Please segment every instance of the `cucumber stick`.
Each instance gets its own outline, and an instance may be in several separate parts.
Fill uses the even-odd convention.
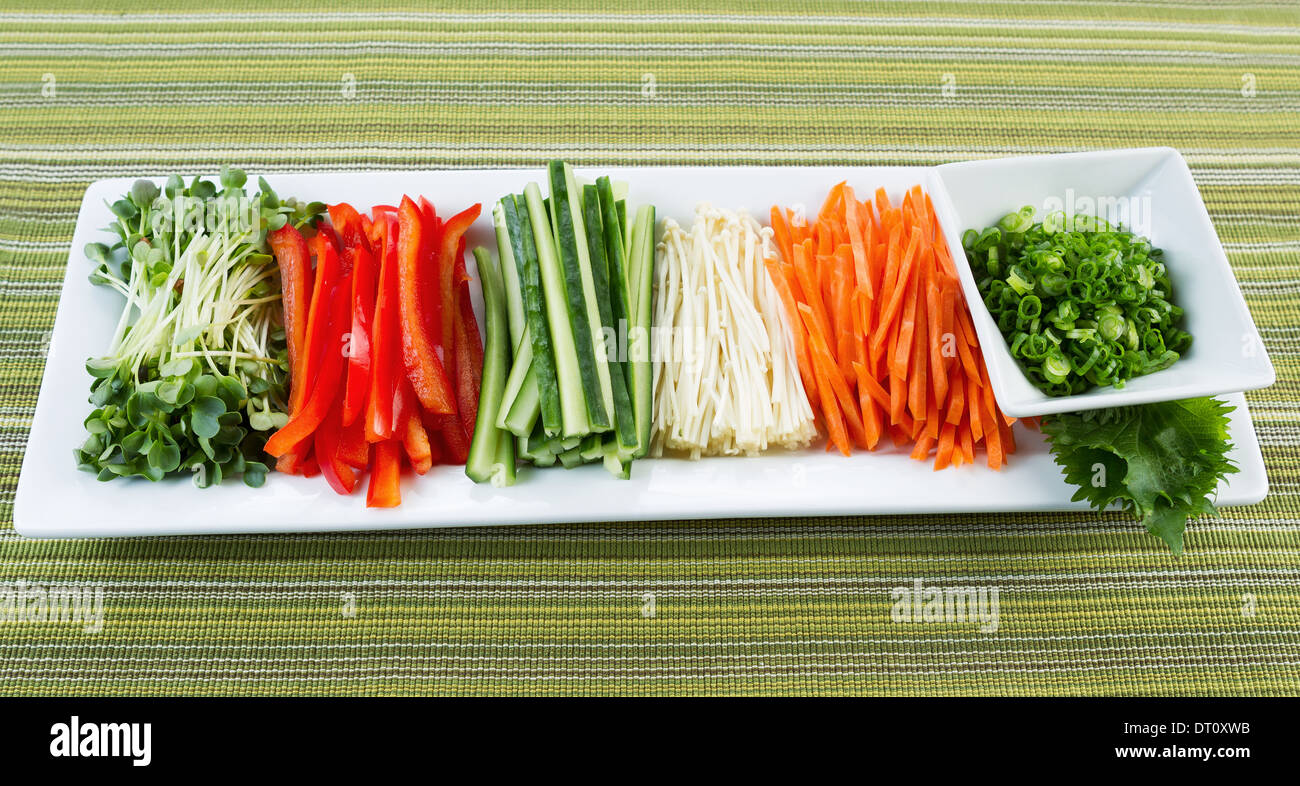
[[[504,419],[504,425],[499,426],[522,438],[531,434],[537,422],[540,413],[539,390],[535,380],[535,368],[530,365],[525,375],[525,380]],[[507,388],[514,377],[514,367],[507,381]]]
[[[542,287],[538,253],[528,206],[523,195],[504,197],[500,203],[509,241],[518,269],[523,314],[526,322],[525,333],[530,342],[533,357],[531,373],[537,388],[541,421],[546,432],[551,435],[560,433],[562,426],[562,412],[550,331],[548,324],[545,298]]]
[[[533,350],[526,330],[516,349],[503,395],[496,417],[496,427],[508,430],[517,436],[527,436],[531,432],[540,412],[536,375],[533,365]],[[512,412],[516,413],[512,426],[510,416]]]
[[[603,463],[606,470],[616,477],[629,480],[632,462],[630,456],[625,456],[616,436],[607,434],[603,443]]]
[[[614,424],[622,447],[637,448],[637,427],[628,390],[628,378],[624,368],[627,351],[620,342],[628,332],[627,284],[623,276],[623,244],[614,210],[614,194],[610,187],[610,178],[600,178],[594,186],[582,186],[582,216],[586,223],[586,236],[591,264],[591,275],[595,282],[595,294],[601,306],[601,323],[604,337],[615,346],[607,347],[610,370],[610,386],[614,392]]]
[[[653,384],[651,353],[651,322],[656,245],[655,230],[655,208],[647,205],[638,210],[631,240],[632,253],[629,266],[629,295],[633,308],[633,324],[629,338],[629,361],[631,369],[631,387],[638,438],[638,445],[633,457],[638,458],[645,456],[649,448],[651,428]]]
[[[521,262],[517,259],[505,215],[505,198],[492,207],[492,215],[497,244],[501,275],[505,292],[509,332],[509,345],[513,350],[519,347],[526,326],[522,290]],[[513,201],[513,197],[505,197]]]
[[[553,161],[549,166],[552,210],[555,216],[560,255],[564,268],[571,322],[579,361],[591,432],[604,432],[612,426],[613,396],[599,305],[600,300],[596,289],[582,205],[582,195],[570,166],[560,161]]]
[[[556,253],[548,211],[537,185],[530,182],[525,191],[525,199],[538,259],[540,289],[543,296],[545,321],[549,331],[561,420],[561,433],[567,436],[582,436],[589,432],[587,406],[580,374],[577,350],[569,313],[565,282],[565,272]],[[534,361],[539,360],[543,354],[534,346]],[[544,386],[539,373],[539,389]]]
[[[486,339],[478,411],[482,413],[494,413],[500,405],[510,362],[510,349],[505,287],[499,266],[483,248],[475,248],[473,252],[483,289],[485,307]],[[515,482],[515,440],[513,435],[496,427],[493,417],[477,417],[465,473],[476,482],[490,481],[496,487],[511,485]]]
[[[515,255],[503,204],[509,199],[513,207],[513,197],[507,197],[493,206],[493,221],[497,239],[502,277],[505,289],[510,338],[510,346],[514,349],[511,365],[511,371],[496,418],[498,428],[508,429],[506,420],[518,397],[528,387],[535,388],[524,395],[527,401],[538,403],[536,375],[531,368],[533,353],[525,315],[522,288],[522,265]],[[522,413],[528,422],[526,429],[521,432],[510,430],[517,435],[525,436],[530,432],[537,412]]]

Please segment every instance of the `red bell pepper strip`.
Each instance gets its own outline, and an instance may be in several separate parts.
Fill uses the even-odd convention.
[[[311,298],[304,322],[305,335],[295,362],[291,362],[290,373],[291,384],[289,408],[290,416],[294,416],[301,410],[315,383],[321,358],[322,339],[329,320],[328,306],[332,301],[333,291],[341,277],[341,264],[331,234],[321,232],[312,238],[311,247],[318,260],[313,278]],[[312,440],[304,439],[281,454],[276,461],[277,470],[289,473],[296,473],[313,448]]]
[[[467,290],[462,296],[458,296],[458,310],[460,314],[455,324],[455,347],[457,376],[456,381],[456,393],[460,422],[466,433],[472,435],[474,431],[480,391],[483,356],[483,346]]]
[[[481,205],[477,204],[451,217],[443,224],[442,235],[437,257],[438,289],[442,325],[441,334],[441,344],[444,350],[444,363],[449,378],[456,378],[455,360],[454,327],[456,319],[456,282],[457,260],[463,257],[463,236],[480,214]],[[460,270],[464,269],[462,260]]]
[[[457,319],[454,332],[457,398],[459,414],[467,434],[473,435],[479,398],[483,361],[483,346],[472,304],[469,286],[470,278],[466,272],[462,240],[455,266],[455,286]]]
[[[367,493],[367,507],[395,507],[400,505],[400,479],[401,443],[396,440],[386,440],[375,444],[374,465],[370,475]]]
[[[441,300],[438,293],[438,257],[443,231],[443,224],[432,204],[422,196],[419,201],[421,213],[423,233],[420,262],[421,276],[421,301],[426,319],[425,326],[432,341],[440,350],[440,358],[444,363],[444,369],[450,377],[450,369],[446,368],[446,360],[442,331]]]
[[[374,223],[368,215],[362,214],[361,217],[362,230],[368,240],[372,254],[376,259],[380,256],[381,248],[377,243],[378,233],[375,229]]]
[[[299,470],[300,474],[306,478],[311,478],[322,473],[315,455],[310,455],[303,461]]]
[[[382,249],[377,300],[374,314],[371,347],[371,381],[365,416],[365,430],[367,442],[379,442],[393,438],[393,407],[396,377],[401,360],[397,357],[398,327],[398,271],[396,254],[399,226],[394,218],[381,216],[375,223]]]
[[[442,414],[455,413],[455,396],[438,355],[425,327],[426,319],[422,300],[421,274],[422,226],[420,210],[408,197],[403,197],[398,213],[399,229],[398,247],[400,320],[403,362],[414,393],[426,410]]]
[[[310,450],[311,446],[311,440],[305,440],[275,460],[276,471],[286,474],[300,474],[309,477],[305,472],[306,462],[314,457],[303,452]]]
[[[408,459],[414,471],[421,476],[432,467],[432,455],[428,437],[421,418],[420,408],[409,381],[402,377],[398,384],[398,395],[395,401],[395,410],[400,413],[395,418],[395,439],[400,435]]]
[[[322,337],[320,371],[310,394],[297,414],[291,415],[288,423],[269,438],[264,449],[269,455],[281,456],[312,435],[328,413],[341,386],[345,362],[342,343],[344,335],[350,324],[350,311],[348,307],[350,280],[335,287],[329,312],[328,329]],[[323,464],[327,459],[318,456]]]
[[[430,456],[429,460],[430,468],[434,465],[442,463],[444,457],[440,442],[437,438],[437,434],[431,431],[425,425],[425,432],[429,447]]]
[[[370,443],[366,442],[363,418],[359,418],[351,424],[342,426],[339,436],[338,455],[342,461],[357,470],[364,470],[369,465],[370,451]]]
[[[460,415],[441,415],[425,413],[424,424],[432,444],[439,445],[443,460],[450,464],[463,465],[467,460],[472,435],[465,432]]]
[[[314,385],[322,358],[324,339],[328,326],[334,289],[342,279],[341,266],[336,247],[328,235],[321,233],[313,237],[312,241],[317,258],[317,268],[306,327],[305,350],[300,356],[300,364],[292,369],[291,414],[294,410],[292,397],[300,395],[299,404],[305,401]]]
[[[433,462],[431,445],[426,431],[419,417],[408,417],[407,422],[407,431],[403,442],[406,454],[416,474],[424,475],[432,468]]]
[[[296,413],[305,398],[310,382],[300,369],[306,355],[306,339],[311,292],[313,288],[313,275],[307,242],[292,224],[287,223],[279,229],[269,233],[267,238],[280,271],[282,294],[283,322],[286,335],[290,375],[290,414]],[[299,472],[306,453],[310,448],[309,444],[276,460],[277,471],[293,474]]]
[[[320,464],[321,473],[332,488],[340,495],[350,495],[354,489],[357,479],[353,468],[344,461],[340,455],[341,402],[336,398],[329,412],[314,433],[315,452]]]
[[[341,241],[341,247],[345,249],[360,245],[365,247],[369,252],[370,246],[360,214],[349,204],[345,203],[328,206],[330,220]]]
[[[373,256],[366,246],[358,244],[347,248],[343,254],[352,260],[352,287],[351,298],[352,318],[348,344],[347,380],[342,408],[342,425],[349,426],[357,421],[366,408],[371,381],[372,335],[378,274]]]
[[[309,250],[306,241],[292,224],[286,223],[283,227],[267,234],[267,239],[280,271],[282,295],[283,318],[291,373],[298,371],[306,341],[311,289],[311,272]],[[291,377],[291,409],[295,401],[300,405],[306,394],[306,380]]]

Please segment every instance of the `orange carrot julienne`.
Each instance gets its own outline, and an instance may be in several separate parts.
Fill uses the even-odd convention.
[[[966,407],[965,396],[965,375],[958,373],[953,376],[950,385],[950,394],[948,408],[945,421],[955,426],[960,423],[961,417]]]
[[[928,413],[927,402],[929,393],[928,376],[928,366],[929,346],[926,315],[922,301],[918,298],[916,305],[916,315],[912,348],[909,381],[909,408],[915,418],[925,419]]]
[[[931,449],[934,443],[934,439],[928,435],[923,434],[916,442],[910,457],[917,460],[924,460],[928,458]]]
[[[794,246],[794,264],[796,275],[802,295],[802,302],[809,305],[818,325],[822,330],[824,334],[830,332],[829,322],[823,300],[821,284],[814,266],[814,261],[810,256],[808,244]]]
[[[973,377],[977,379],[979,375],[970,346],[967,342],[965,335],[965,329],[959,320],[955,326],[955,339],[956,349],[961,361],[961,363],[968,377]]]
[[[841,205],[844,195],[844,190],[847,185],[845,181],[844,180],[832,187],[819,212],[819,216],[833,213],[838,206]]]
[[[878,324],[882,327],[891,325],[903,306],[915,261],[920,239],[919,233],[913,232],[908,242],[907,250],[902,257],[896,279],[892,280],[893,288],[891,296]],[[878,332],[875,338],[877,342],[883,340],[883,334]],[[873,342],[873,352],[877,349]]]
[[[882,214],[893,207],[884,188],[880,187],[875,192],[875,198],[877,210]]]
[[[933,397],[940,402],[946,398],[948,385],[945,360],[943,356],[942,319],[941,315],[942,303],[938,284],[932,278],[927,282],[926,291],[928,347],[928,358]]]
[[[881,425],[879,412],[877,408],[878,400],[875,395],[873,388],[883,396],[884,392],[862,363],[855,360],[852,364],[858,384],[859,402],[863,415],[863,421],[868,445],[868,449],[874,449],[879,442]],[[881,406],[887,405],[887,396]]]
[[[967,399],[970,430],[974,438],[979,440],[983,435],[983,420],[981,416],[982,404],[982,392],[977,378],[967,380]]]
[[[841,376],[827,342],[809,308],[801,305],[800,310],[809,331],[809,342],[815,367],[819,376],[819,388],[828,384],[841,411],[849,435],[852,439],[853,443],[861,447],[866,447],[866,438],[857,404],[853,399],[845,380]]]
[[[934,469],[939,470],[947,468],[951,465],[953,452],[956,436],[956,427],[950,423],[944,423],[940,431]]]
[[[778,248],[787,260],[792,260],[793,252],[793,242],[790,228],[783,211],[778,206],[772,206],[770,213],[771,223]]]
[[[984,449],[989,467],[999,469],[1014,450],[1013,422],[997,406],[969,311],[960,298],[958,272],[928,195],[917,185],[903,192],[895,203],[883,188],[861,202],[852,186],[842,182],[832,187],[815,218],[774,206],[771,211],[774,247],[782,259],[763,259],[795,334],[794,349],[805,394],[828,438],[826,448],[850,455],[853,448],[875,449],[886,435],[896,447],[908,446],[916,459],[934,458],[934,469],[973,463],[976,450]]]
[[[811,354],[815,371],[819,378],[818,387],[820,395],[823,418],[828,433],[829,445],[834,445],[843,455],[848,456],[851,452],[843,416],[840,411],[827,377],[830,372],[815,348]],[[806,304],[799,304],[800,318],[811,336],[818,328],[815,317],[811,309]]]

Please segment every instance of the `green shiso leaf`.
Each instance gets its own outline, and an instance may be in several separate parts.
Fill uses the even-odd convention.
[[[1078,487],[1074,501],[1086,500],[1099,511],[1114,503],[1132,512],[1150,533],[1163,540],[1175,554],[1182,554],[1184,533],[1188,519],[1215,512],[1212,500],[1220,480],[1238,470],[1226,456],[1232,446],[1227,433],[1228,415],[1233,408],[1212,397],[1046,416],[1041,426],[1050,443],[1053,455],[1069,483]]]

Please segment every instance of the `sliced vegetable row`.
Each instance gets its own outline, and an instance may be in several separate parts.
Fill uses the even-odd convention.
[[[600,460],[616,476],[628,478],[633,459],[646,455],[650,438],[652,371],[650,357],[650,323],[654,257],[655,212],[652,206],[641,207],[630,225],[624,189],[603,176],[593,184],[579,184],[570,166],[557,160],[548,165],[549,198],[543,197],[541,187],[531,182],[522,193],[504,197],[492,208],[501,265],[495,266],[485,253],[480,259],[487,315],[487,351],[480,403],[480,426],[476,431],[466,474],[475,480],[504,486],[514,482],[514,458],[543,467],[559,463],[567,467]]]
[[[363,472],[368,471],[367,507],[392,507],[401,503],[399,480],[404,459],[416,474],[424,474],[436,463],[465,464],[475,423],[483,356],[464,263],[464,234],[481,212],[478,204],[443,221],[427,200],[404,197],[399,206],[376,206],[367,217],[345,203],[329,206],[329,223],[318,223],[309,239],[288,223],[268,236],[283,282],[283,305],[291,378],[288,422],[266,442],[266,452],[277,458],[277,470],[310,476],[320,473],[338,494],[352,494]]]
[[[869,200],[858,200],[852,188],[842,182],[831,189],[814,223],[796,221],[793,212],[773,206],[770,217],[783,260],[769,259],[766,264],[795,325],[796,349],[805,390],[830,438],[828,443],[848,456],[852,448],[873,449],[886,435],[897,446],[913,444],[912,458],[925,460],[933,453],[935,469],[974,462],[976,449],[983,446],[988,466],[998,470],[1015,447],[1012,422],[997,406],[967,308],[962,300],[956,269],[928,197],[916,185],[896,207],[882,188]]]

